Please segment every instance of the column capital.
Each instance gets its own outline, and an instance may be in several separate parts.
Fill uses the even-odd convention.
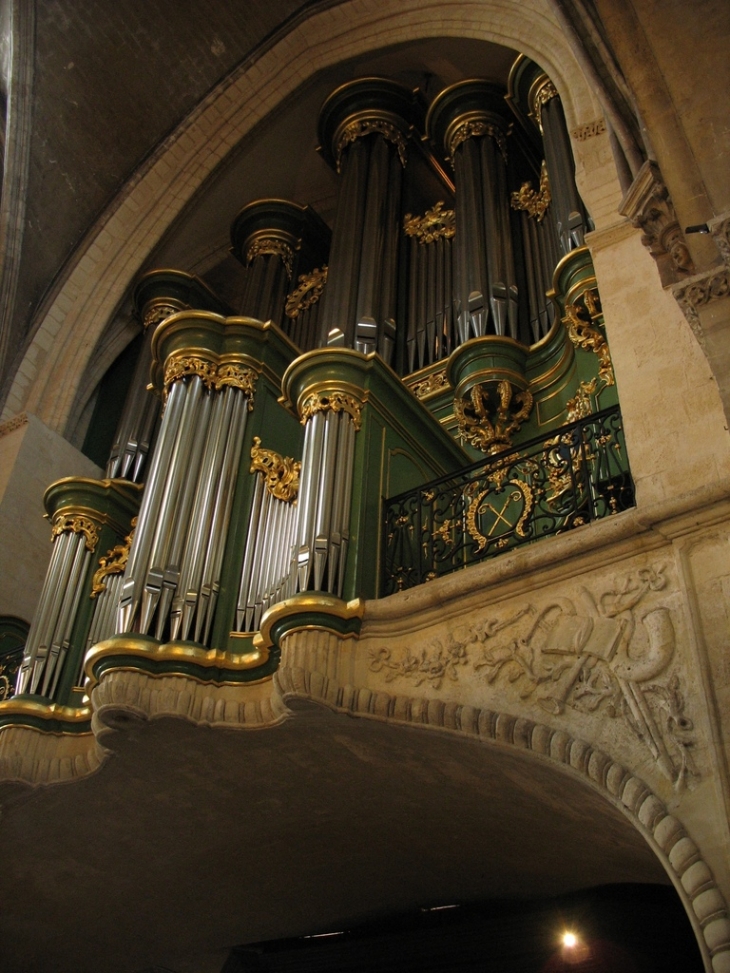
[[[459,146],[469,138],[489,136],[497,142],[502,155],[506,157],[506,139],[510,126],[507,107],[505,103],[505,90],[502,86],[484,79],[469,79],[450,86],[442,91],[431,104],[426,118],[426,129],[429,139],[444,151],[451,160]]]
[[[318,131],[321,152],[328,164],[338,172],[341,168],[342,157],[347,147],[361,137],[377,134],[394,145],[402,165],[406,165],[406,146],[412,130],[422,112],[416,93],[397,82],[384,78],[373,77],[356,79],[335,89],[324,103],[320,112]]]

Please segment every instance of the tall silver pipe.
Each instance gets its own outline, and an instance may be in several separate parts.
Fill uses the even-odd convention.
[[[163,499],[170,462],[186,400],[187,387],[184,381],[176,381],[170,389],[156,448],[150,464],[148,479],[142,500],[135,537],[131,547],[123,582],[117,627],[119,632],[131,631],[140,604],[145,572],[153,539],[153,529],[158,517],[160,506]]]
[[[141,602],[139,629],[142,634],[147,634],[162,591],[166,563],[173,527],[185,524],[181,517],[181,500],[185,501],[190,492],[186,488],[191,479],[196,480],[199,469],[199,454],[202,447],[210,406],[210,398],[198,376],[192,376],[188,381],[186,400],[171,459],[150,551]],[[191,455],[195,449],[198,455],[191,460]]]

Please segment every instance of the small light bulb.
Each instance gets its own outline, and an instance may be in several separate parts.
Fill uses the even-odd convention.
[[[574,948],[577,944],[577,938],[575,934],[571,932],[565,932],[563,935],[563,945],[567,948]]]

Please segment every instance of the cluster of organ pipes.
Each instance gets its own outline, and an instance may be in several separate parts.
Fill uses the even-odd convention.
[[[86,533],[65,530],[54,535],[51,560],[30,630],[16,686],[16,693],[30,693],[53,697],[62,671],[67,653],[85,578],[92,562],[93,548]]]
[[[337,88],[322,108],[319,132],[323,156],[341,178],[333,233],[310,208],[282,200],[261,200],[244,207],[231,228],[233,252],[243,266],[235,312],[278,323],[301,351],[328,345],[375,351],[405,375],[447,358],[466,340],[490,334],[506,335],[530,345],[545,335],[553,322],[547,292],[559,258],[581,243],[588,221],[576,190],[569,140],[557,93],[535,64],[517,59],[513,94],[533,120],[531,137],[513,141],[503,89],[481,79],[455,84],[435,98],[427,114],[415,93],[388,79],[360,79]],[[107,477],[145,483],[134,539],[95,597],[85,649],[115,634],[134,632],[161,640],[191,640],[209,646],[254,384],[206,368],[183,370],[166,379],[167,399],[160,418],[160,399],[146,391],[155,327],[146,330],[136,370],[107,463]],[[342,595],[347,564],[354,455],[361,403],[340,392],[321,390],[301,407],[305,429],[298,496],[272,492],[269,471],[254,467],[248,532],[235,567],[238,596],[231,624],[238,633],[257,630],[264,612],[282,599],[311,589]],[[54,695],[69,646],[83,585],[89,580],[94,555],[79,532],[65,531],[56,536],[47,577],[25,651],[17,691]],[[158,271],[141,280],[134,297],[147,325],[159,324],[181,308],[198,308],[225,317],[232,312],[201,281],[176,271]],[[422,217],[402,216],[410,176],[407,164],[418,132],[425,132],[437,156],[454,170],[455,212],[439,201]],[[548,163],[538,191],[515,185],[526,172],[536,173],[542,150]]]
[[[135,534],[123,579],[117,626],[119,632],[137,631],[161,639],[168,633],[170,638],[208,642],[220,584],[220,573],[250,398],[241,388],[226,384],[219,390],[208,388],[200,376],[194,373],[172,382],[155,452],[151,462]]]
[[[259,437],[254,437],[251,473],[256,474],[236,611],[236,631],[249,632],[258,630],[263,612],[269,607],[294,593],[292,565],[298,507],[296,502],[299,486],[300,463],[281,457],[272,451],[261,449]]]
[[[344,579],[349,539],[350,506],[356,433],[359,427],[359,403],[349,400],[339,392],[330,396],[314,397],[312,412],[306,424],[301,479],[291,591],[323,590],[341,596]]]

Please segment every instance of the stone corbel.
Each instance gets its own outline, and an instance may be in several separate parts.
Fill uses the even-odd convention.
[[[714,301],[730,297],[730,264],[722,267],[716,267],[702,273],[693,276],[684,282],[676,284],[672,287],[672,291],[692,330],[702,344],[704,337],[700,320],[700,308]]]
[[[642,241],[656,261],[662,285],[665,287],[683,282],[695,273],[696,269],[688,249],[667,188],[657,164],[648,159],[642,166],[622,202],[619,211],[629,219],[633,225],[643,231]]]
[[[717,217],[708,221],[708,229],[719,252],[725,264],[730,268],[730,212],[725,212]]]

